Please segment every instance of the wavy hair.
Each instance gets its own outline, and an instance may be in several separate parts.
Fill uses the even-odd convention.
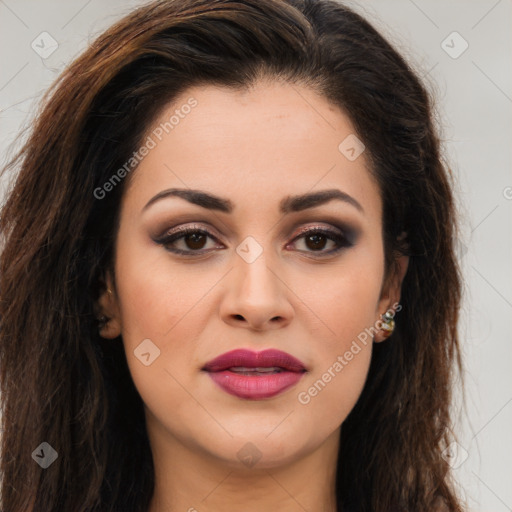
[[[383,235],[387,276],[393,272],[396,251],[410,254],[409,268],[402,285],[402,306],[392,338],[374,348],[367,381],[360,398],[341,428],[336,487],[338,510],[389,512],[462,511],[443,451],[452,438],[450,408],[454,373],[462,368],[457,330],[462,278],[454,250],[457,228],[451,173],[443,164],[431,95],[405,60],[364,18],[334,0],[166,0],[143,5],[108,29],[65,69],[47,93],[25,145],[3,171],[17,174],[0,214],[3,247],[0,262],[0,388],[2,401],[1,480],[0,509],[10,512],[146,512],[153,493],[154,472],[141,399],[131,379],[122,344],[103,342],[98,333],[95,306],[106,270],[112,268],[121,199],[129,176],[100,201],[94,194],[139,147],[154,119],[171,100],[192,85],[211,84],[242,90],[264,77],[307,86],[347,113],[366,147],[372,173],[379,185],[383,203]],[[57,449],[58,459],[43,471],[30,457],[43,440]],[[396,238],[406,230],[406,244]]]

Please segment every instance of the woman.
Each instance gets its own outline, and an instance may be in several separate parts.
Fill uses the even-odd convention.
[[[50,91],[27,144],[8,168],[20,171],[2,210],[0,226],[4,240],[0,271],[1,303],[2,511],[264,511],[461,511],[443,453],[450,440],[449,407],[453,369],[460,365],[457,329],[461,277],[453,254],[456,224],[449,172],[443,167],[428,93],[402,58],[365,20],[341,4],[328,0],[177,0],[148,3],[109,29],[67,68]]]

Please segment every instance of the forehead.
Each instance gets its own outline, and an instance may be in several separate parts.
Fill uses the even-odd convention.
[[[235,213],[242,206],[261,206],[273,202],[276,210],[283,196],[301,194],[319,189],[337,188],[356,198],[378,217],[380,210],[380,196],[378,187],[368,169],[364,152],[357,158],[346,152],[347,146],[357,144],[355,130],[348,116],[340,109],[310,89],[293,83],[261,82],[246,90],[238,90],[210,85],[189,88],[163,109],[146,134],[153,142],[153,147],[143,159],[134,173],[128,196],[140,203],[166,188],[180,187],[211,191],[215,195],[232,197]]]

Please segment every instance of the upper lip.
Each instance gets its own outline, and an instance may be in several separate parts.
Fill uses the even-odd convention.
[[[269,349],[258,352],[246,349],[238,349],[223,354],[205,364],[202,370],[213,372],[222,371],[234,367],[259,368],[264,368],[277,367],[288,371],[299,372],[303,372],[307,370],[301,361],[287,353],[276,349]]]

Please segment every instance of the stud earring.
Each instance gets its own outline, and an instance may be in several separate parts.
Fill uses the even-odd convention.
[[[380,329],[383,331],[383,336],[385,339],[389,337],[392,333],[395,327],[395,322],[392,314],[390,314],[388,310],[382,316],[381,314],[382,321]]]
[[[97,318],[99,329],[101,329],[108,323],[109,319],[104,315],[100,316],[102,317]]]

